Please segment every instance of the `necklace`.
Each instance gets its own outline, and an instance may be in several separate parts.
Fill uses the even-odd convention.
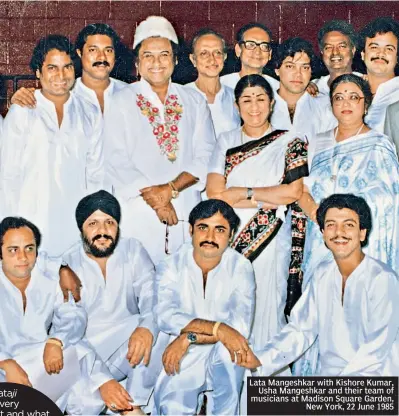
[[[364,126],[364,123],[362,123],[362,124],[354,136],[350,136],[353,137],[357,137],[360,133],[362,130]],[[330,178],[331,181],[335,181],[337,179],[337,175],[336,174],[332,174]],[[335,143],[337,137],[339,128],[337,127],[335,132],[334,137]]]
[[[241,129],[241,143],[243,146],[244,142],[244,133],[247,137],[251,137],[244,132],[245,127],[243,126]],[[271,133],[274,130],[271,124],[269,124],[269,126],[266,131],[262,134],[262,137],[266,135]]]

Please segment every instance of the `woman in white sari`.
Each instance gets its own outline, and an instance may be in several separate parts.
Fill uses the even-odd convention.
[[[287,280],[289,281],[288,296],[288,307],[285,312],[289,313],[291,306],[300,295],[300,267],[304,237],[305,218],[299,209],[292,209],[286,217],[286,206],[292,204],[301,197],[303,186],[303,177],[308,174],[307,161],[307,143],[283,131],[274,131],[269,121],[274,102],[272,89],[266,80],[257,74],[242,77],[235,89],[235,98],[243,123],[242,127],[220,135],[211,160],[206,189],[208,197],[222,199],[234,207],[241,220],[240,227],[232,242],[232,247],[243,254],[253,263],[257,286],[255,316],[252,332],[251,341],[255,348],[263,347],[270,338],[281,330],[286,323],[284,312],[287,296]],[[292,241],[295,247],[291,258]]]

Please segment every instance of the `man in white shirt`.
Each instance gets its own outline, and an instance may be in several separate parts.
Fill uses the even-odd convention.
[[[112,103],[105,117],[104,135],[107,158],[107,170],[108,178],[125,214],[121,226],[125,236],[137,238],[142,242],[155,264],[167,254],[173,252],[188,238],[188,226],[186,222],[190,211],[200,200],[200,193],[204,188],[208,162],[215,143],[215,135],[209,109],[205,100],[198,92],[170,81],[176,61],[176,52],[178,45],[177,35],[169,21],[159,16],[151,16],[137,26],[134,42],[137,70],[141,77],[140,81],[130,85],[113,96]]]
[[[236,36],[235,54],[241,63],[241,68],[239,72],[229,74],[225,75],[220,78],[221,82],[234,90],[237,83],[244,75],[255,74],[262,75],[267,80],[274,90],[278,89],[279,83],[276,79],[268,75],[262,73],[263,69],[271,59],[272,53],[271,43],[272,33],[264,24],[255,22],[247,24],[240,28]]]
[[[85,336],[106,365],[114,378],[119,381],[127,378],[126,390],[115,381],[113,385],[109,384],[109,389],[114,391],[114,398],[106,401],[107,406],[114,411],[123,411],[131,408],[129,401],[133,403],[133,414],[144,414],[139,407],[146,405],[162,366],[161,355],[168,341],[166,334],[159,334],[154,315],[155,300],[154,285],[154,267],[146,251],[138,240],[119,238],[120,233],[119,226],[121,211],[118,201],[108,192],[101,190],[82,199],[76,209],[76,219],[82,240],[63,255],[63,260],[81,277],[82,283],[81,302],[88,315],[88,322]]]
[[[124,88],[128,84],[110,76],[113,71],[125,59],[128,52],[127,48],[124,46],[116,32],[109,25],[102,23],[94,23],[87,26],[78,34],[75,45],[78,56],[81,58],[82,76],[76,79],[75,85],[72,91],[100,109],[102,113],[107,110],[111,96],[118,91]],[[11,102],[23,106],[34,108],[36,104],[36,100],[34,94],[34,88],[20,88],[12,97]]]
[[[80,237],[73,226],[73,214],[77,203],[86,194],[102,188],[104,175],[101,113],[95,106],[69,93],[75,81],[74,62],[75,53],[73,46],[66,37],[59,35],[50,35],[39,41],[33,52],[31,67],[40,81],[41,89],[34,92],[38,105],[33,109],[12,105],[4,122],[3,128],[1,154],[1,194],[0,198],[3,216],[23,216],[35,222],[43,234],[42,249],[52,257],[59,256]]]
[[[391,17],[380,17],[370,22],[360,33],[361,51],[361,55],[367,69],[367,76],[373,96],[373,100],[371,105],[365,118],[365,122],[372,128],[381,133],[384,131],[384,125],[387,107],[391,104],[399,100],[399,77],[395,75],[395,70],[398,60],[399,47],[398,43],[399,35],[399,23]]]
[[[366,245],[371,226],[371,211],[365,200],[350,194],[334,194],[321,202],[317,212],[317,218],[325,243],[332,253],[332,258],[321,263],[315,271],[303,294],[291,312],[290,323],[262,349],[254,354],[250,350],[244,367],[251,368],[259,367],[261,375],[267,376],[272,374],[280,368],[294,361],[313,345],[295,365],[297,374],[346,377],[351,376],[399,376],[399,302],[399,282],[397,274],[385,264],[362,253],[362,247]]]
[[[37,255],[41,240],[41,234],[36,226],[23,218],[17,217],[6,217],[0,224],[0,257],[1,261],[0,276],[0,293],[1,297],[0,312],[1,329],[0,334],[0,382],[9,382],[32,386],[50,397],[62,411],[68,410],[68,414],[98,414],[104,405],[103,400],[107,398],[107,383],[112,377],[86,341],[82,339],[86,330],[87,317],[83,308],[74,302],[72,296],[65,302],[59,286],[58,273],[42,272],[36,263]]]
[[[158,265],[156,275],[156,288],[158,301],[155,312],[160,330],[174,336],[174,340],[166,349],[163,355],[164,368],[157,382],[154,393],[155,408],[151,414],[156,415],[196,414],[198,395],[207,390],[212,390],[212,408],[208,410],[208,414],[226,414],[237,415],[240,389],[243,378],[243,369],[237,365],[246,360],[248,345],[255,304],[255,283],[253,270],[249,261],[227,245],[239,226],[239,219],[231,206],[220,200],[211,199],[200,203],[191,211],[189,220],[192,242],[184,245],[172,256],[166,259]]]
[[[354,55],[356,51],[357,39],[356,33],[352,25],[346,21],[342,20],[331,20],[324,24],[318,33],[318,42],[323,62],[330,74],[314,80],[311,82],[316,84],[320,95],[329,95],[331,83],[340,75],[348,73],[352,73],[352,63]],[[362,76],[362,74],[355,72],[355,75]]]
[[[311,77],[312,65],[315,59],[312,46],[309,41],[299,38],[290,38],[282,43],[277,49],[276,68],[275,72],[280,77],[280,86],[276,94],[274,95],[275,103],[272,114],[271,123],[274,129],[287,130],[303,139],[307,139],[309,143],[308,156],[308,160],[312,159],[315,149],[315,138],[316,134],[333,128],[337,124],[336,120],[332,113],[329,97],[323,96],[312,97],[306,90]]]

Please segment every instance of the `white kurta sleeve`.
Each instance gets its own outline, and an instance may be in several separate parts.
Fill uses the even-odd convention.
[[[49,338],[56,338],[62,341],[64,349],[71,345],[75,344],[82,339],[85,333],[87,322],[87,315],[83,307],[78,304],[76,304],[71,293],[70,292],[68,302],[64,302],[63,295],[58,283],[57,286],[57,295],[51,329],[50,331]]]
[[[11,106],[3,125],[1,141],[1,159],[0,163],[1,169],[1,181],[0,188],[2,191],[2,200],[0,203],[3,207],[2,214],[6,216],[17,214],[19,195],[20,189],[22,185],[23,176],[22,161],[24,158],[24,153],[28,137],[27,132],[29,121],[29,109],[23,108],[15,104]]]
[[[250,334],[254,314],[255,302],[255,277],[253,268],[249,261],[243,264],[239,271],[237,271],[237,278],[238,284],[233,292],[229,301],[230,316],[226,323],[241,333],[244,337],[248,338]],[[234,274],[236,278],[236,272]]]
[[[99,110],[94,117],[92,138],[91,136],[89,149],[86,160],[86,170],[87,190],[91,193],[95,192],[103,188],[104,184],[105,171],[104,154],[104,149],[102,133],[103,127],[103,122],[101,114]]]
[[[225,167],[226,151],[228,147],[226,140],[226,135],[222,133],[219,137],[212,153],[210,161],[208,168],[208,173],[217,173],[224,176],[225,171]]]
[[[211,155],[216,142],[215,134],[210,111],[205,99],[199,97],[200,99],[196,109],[195,125],[193,126],[192,141],[194,149],[193,154],[193,159],[185,161],[181,170],[187,172],[199,179],[198,183],[194,186],[199,190],[203,190],[205,184],[208,166]]]
[[[55,276],[59,275],[59,271],[62,264],[62,256],[54,257],[49,257],[46,251],[39,250],[39,254],[37,258],[36,265],[44,274]]]
[[[136,243],[133,248],[134,254],[131,265],[134,270],[135,278],[133,284],[134,288],[134,292],[138,299],[138,304],[140,312],[140,317],[138,326],[146,328],[153,334],[155,344],[159,330],[158,329],[154,313],[154,308],[156,303],[155,286],[155,268],[146,250],[139,242],[134,242]]]
[[[311,346],[317,337],[318,333],[318,320],[317,313],[318,313],[315,295],[314,279],[313,278],[292,310],[290,323],[285,326],[282,331],[266,344],[265,348],[259,351],[254,352],[262,364],[261,370],[259,369],[260,375],[265,376],[269,376],[294,361]]]
[[[166,333],[178,336],[183,328],[189,324],[190,322],[198,317],[182,311],[180,305],[180,298],[179,294],[182,289],[178,281],[177,276],[184,271],[176,269],[175,265],[171,266],[171,264],[166,262],[162,262],[157,265],[156,276],[156,283],[157,305],[155,310],[155,314],[157,318],[157,323],[160,330]]]
[[[133,198],[140,196],[140,189],[153,185],[147,177],[134,166],[133,157],[128,142],[134,141],[134,135],[140,133],[140,125],[132,126],[132,118],[136,119],[133,114],[129,114],[130,120],[122,109],[129,105],[136,106],[134,97],[129,104],[127,98],[131,92],[123,90],[112,98],[112,103],[109,107],[104,119],[104,127],[103,136],[106,155],[105,159],[106,169],[106,183],[114,189],[116,195],[127,200]]]
[[[387,357],[391,351],[394,342],[399,333],[399,284],[397,278],[394,274],[382,273],[380,275],[373,278],[374,282],[370,289],[369,305],[365,305],[366,310],[360,310],[357,312],[367,314],[369,321],[365,341],[356,353],[352,360],[350,360],[339,376],[381,376]]]

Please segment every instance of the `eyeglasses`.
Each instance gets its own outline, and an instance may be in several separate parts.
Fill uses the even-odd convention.
[[[263,42],[257,43],[259,42],[252,41],[248,40],[250,41],[240,41],[239,43],[240,45],[244,45],[245,48],[249,50],[255,50],[258,45],[260,49],[263,52],[269,52],[271,49],[271,43],[267,42]]]
[[[345,96],[342,94],[338,94],[340,93],[333,95],[332,100],[333,104],[339,106],[343,105],[344,101],[348,101],[354,104],[359,104],[360,101],[366,97],[362,97],[357,94],[350,94],[349,96]]]
[[[166,224],[165,237],[165,254],[168,255],[172,254],[173,253],[169,252],[169,226],[170,225]],[[178,220],[178,222],[187,222],[183,220],[182,220]],[[183,238],[184,236],[184,228],[183,230]],[[184,237],[183,240],[184,242]]]

